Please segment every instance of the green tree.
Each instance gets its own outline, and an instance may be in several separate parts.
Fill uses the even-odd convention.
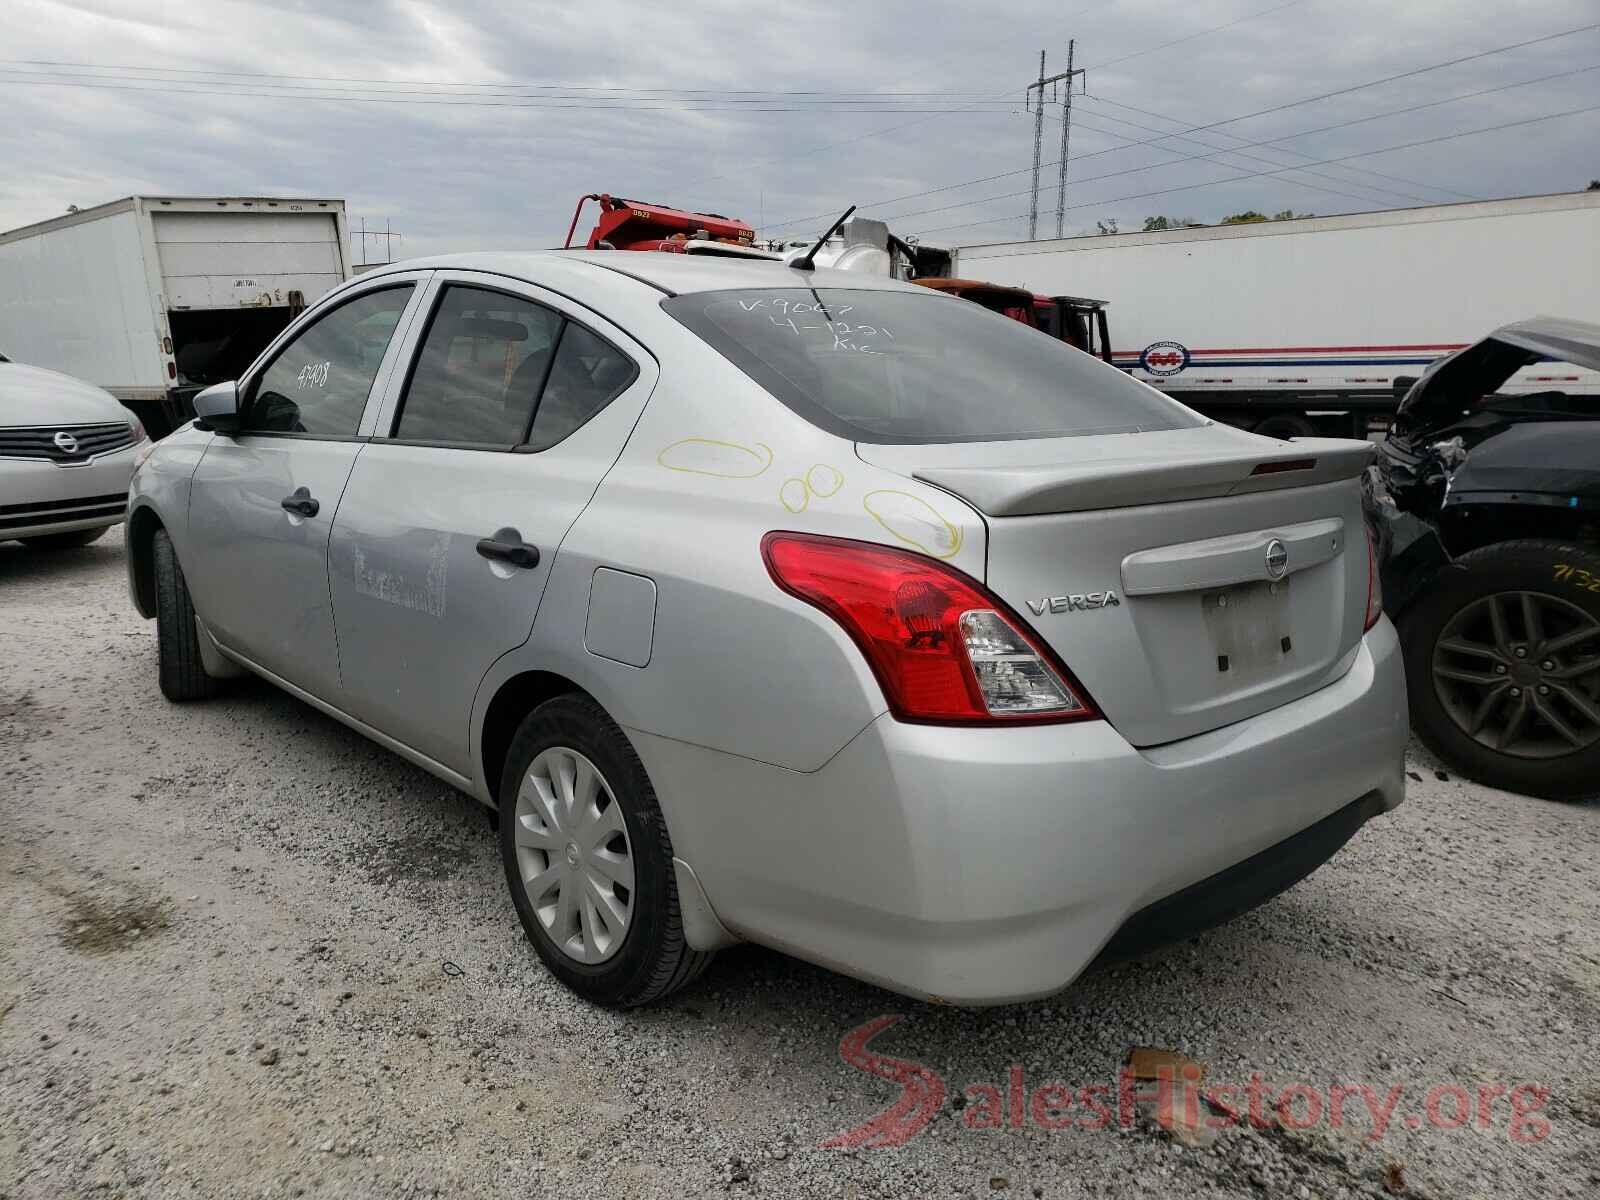
[[[1248,210],[1225,217],[1220,223],[1224,225],[1262,223],[1270,221],[1278,221],[1310,217],[1316,215],[1309,213],[1297,213],[1290,209],[1286,209],[1274,214],[1270,217],[1254,210]]]
[[[1118,225],[1118,221],[1115,217],[1104,220],[1100,220],[1096,222],[1099,235],[1114,235],[1119,232]]]
[[[1146,217],[1142,230],[1146,232],[1205,227],[1202,223],[1192,218],[1167,216]]]
[[[1590,181],[1586,190],[1595,191],[1600,191],[1600,179],[1595,179]]]

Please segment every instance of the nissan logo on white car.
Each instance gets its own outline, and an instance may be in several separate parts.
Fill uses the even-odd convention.
[[[1274,538],[1267,545],[1265,555],[1265,563],[1268,576],[1274,580],[1280,579],[1285,575],[1288,563],[1288,552],[1286,546],[1280,539]]]
[[[58,431],[54,436],[53,441],[56,447],[66,454],[74,454],[78,449],[78,441],[73,435],[65,431]]]

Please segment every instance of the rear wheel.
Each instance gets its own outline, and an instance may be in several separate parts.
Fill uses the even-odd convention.
[[[575,992],[600,1005],[629,1006],[654,1001],[688,984],[701,973],[713,954],[691,950],[684,939],[668,832],[648,778],[628,739],[600,707],[586,697],[568,694],[540,705],[522,722],[510,746],[501,782],[499,835],[508,885],[525,932],[548,969]]]
[[[52,550],[75,548],[89,545],[104,535],[110,527],[103,526],[91,529],[36,536],[22,539],[23,543],[33,549]]]
[[[152,548],[155,572],[157,608],[157,632],[160,688],[165,698],[178,702],[205,698],[215,694],[219,683],[204,670],[194,610],[182,571],[167,532],[159,529],[154,536]]]
[[[1278,413],[1267,417],[1255,425],[1252,431],[1264,436],[1285,440],[1295,437],[1311,436],[1316,432],[1313,424],[1305,417],[1290,413]]]
[[[1428,746],[1468,776],[1497,787],[1551,799],[1577,799],[1600,794],[1600,555],[1590,548],[1547,541],[1520,541],[1487,546],[1464,556],[1437,574],[1424,598],[1403,618],[1402,629],[1413,725]]]

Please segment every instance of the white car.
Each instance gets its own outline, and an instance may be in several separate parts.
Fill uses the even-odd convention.
[[[197,395],[198,422],[164,439],[134,478],[127,534],[133,602],[157,622],[160,686],[171,699],[200,699],[227,673],[251,670],[498,809],[507,883],[527,934],[553,973],[592,1001],[639,1004],[692,980],[713,949],[743,937],[921,997],[971,1005],[1042,996],[1063,988],[1091,961],[1232,916],[1298,880],[1405,793],[1406,696],[1397,642],[1376,595],[1359,478],[1374,448],[1351,440],[1278,441],[1212,423],[1101,361],[963,299],[865,274],[674,254],[600,252],[458,255],[384,267],[334,290],[281,335],[240,380]]]
[[[138,459],[150,444],[138,419],[105,390],[58,372],[12,362],[0,355],[0,541],[19,540],[36,549],[84,546],[124,519],[129,482]]]

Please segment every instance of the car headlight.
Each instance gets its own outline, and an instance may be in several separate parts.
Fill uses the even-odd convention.
[[[136,441],[135,455],[133,462],[133,474],[137,473],[153,454],[156,448],[156,443],[148,438],[142,425],[136,417],[130,422]]]

